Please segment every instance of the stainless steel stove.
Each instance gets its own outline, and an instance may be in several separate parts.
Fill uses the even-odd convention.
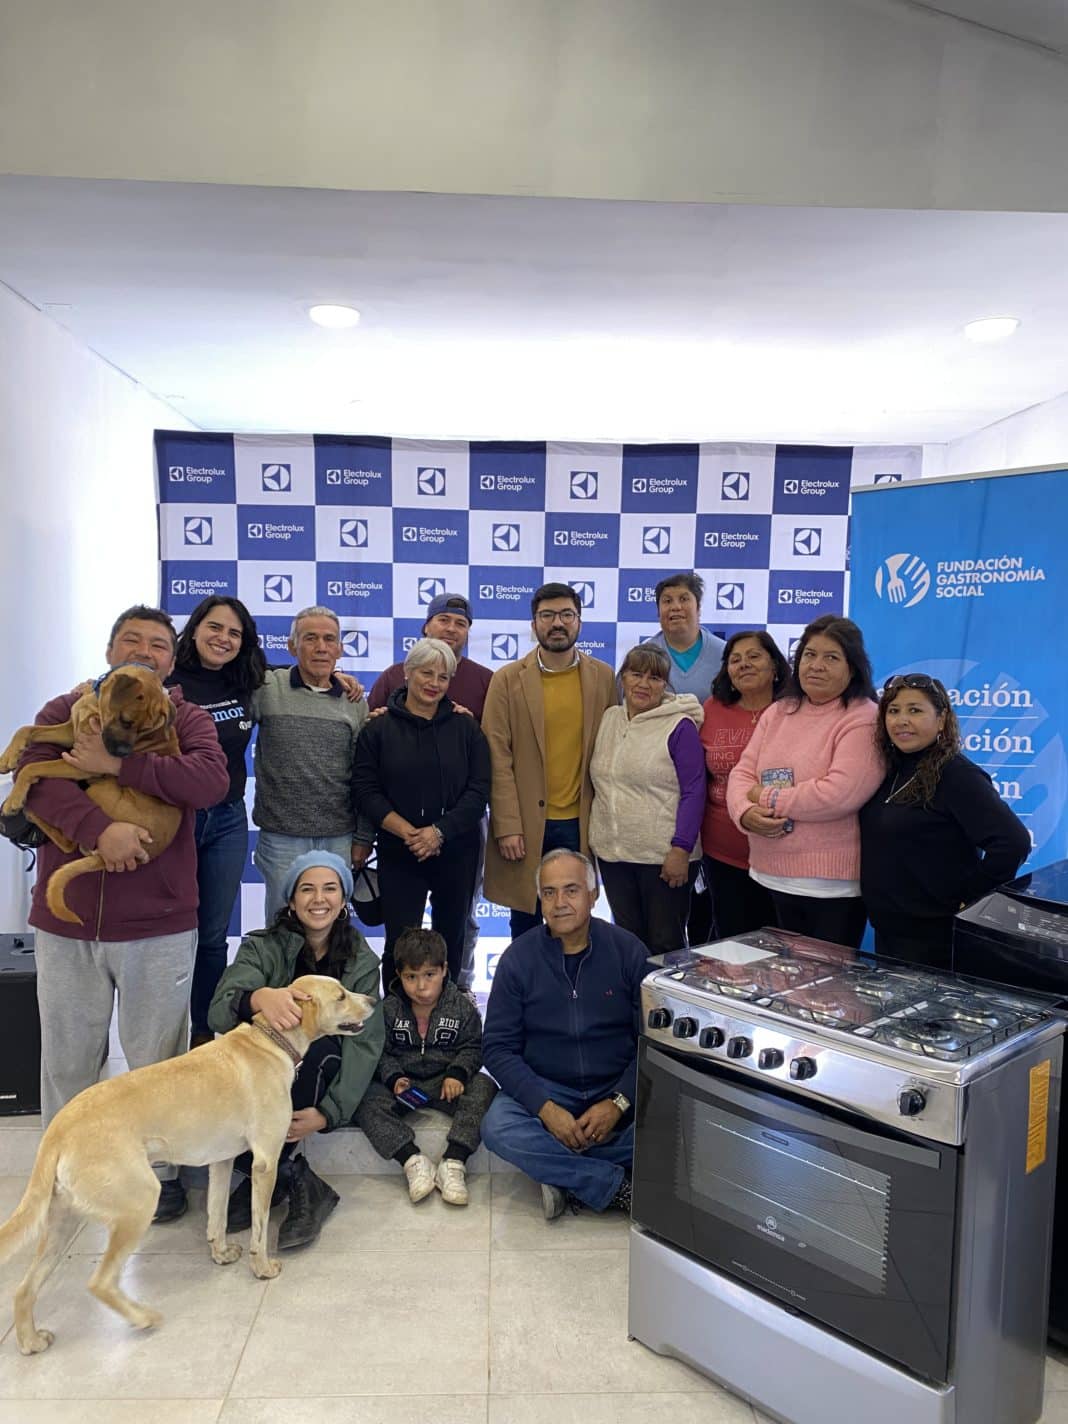
[[[869,1424],[1028,1424],[1040,1416],[1063,1021],[1050,999],[917,969],[784,932],[764,930],[670,958],[643,986],[644,1033],[640,1052],[631,1257],[630,1333],[656,1349],[687,1359],[792,1424],[843,1424],[861,1411]]]

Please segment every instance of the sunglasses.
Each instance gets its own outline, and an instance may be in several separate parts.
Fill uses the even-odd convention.
[[[884,684],[882,690],[884,695],[890,694],[901,688],[906,688],[931,693],[939,700],[944,703],[948,703],[947,695],[941,683],[928,675],[920,673],[913,673],[889,677]]]

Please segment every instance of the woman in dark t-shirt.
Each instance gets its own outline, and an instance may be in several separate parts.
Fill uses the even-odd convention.
[[[245,806],[246,754],[253,726],[251,695],[263,683],[266,664],[252,616],[241,601],[228,597],[207,597],[195,608],[178,640],[175,669],[168,683],[181,687],[186,700],[204,708],[212,718],[229,767],[230,785],[222,803],[197,813],[195,831],[198,861],[198,942],[191,996],[191,1047],[213,1038],[207,1022],[208,1007],[227,961],[227,930],[247,857],[248,825]]]

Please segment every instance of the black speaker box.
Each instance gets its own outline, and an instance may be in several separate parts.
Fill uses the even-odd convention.
[[[39,1014],[37,1000],[33,933],[29,931],[21,934],[0,934],[0,1116],[40,1112],[40,1068],[41,1046]]]

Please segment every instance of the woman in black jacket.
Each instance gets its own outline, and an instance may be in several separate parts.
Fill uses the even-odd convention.
[[[490,761],[488,744],[473,716],[458,713],[445,693],[456,666],[455,654],[441,639],[424,638],[415,643],[404,662],[406,683],[389,697],[384,715],[372,717],[357,740],[352,781],[354,806],[378,828],[378,874],[386,937],[382,966],[384,991],[389,992],[394,975],[393,946],[403,928],[420,925],[429,893],[433,928],[446,940],[449,973],[455,981],[460,969],[466,920],[473,891],[479,854],[479,826],[490,795]]]
[[[943,684],[923,673],[892,677],[883,688],[875,734],[889,769],[882,785],[860,812],[862,894],[875,934],[876,952],[939,970],[950,968],[953,918],[960,908],[1013,877],[1031,849],[1028,831],[1001,798],[987,773],[962,754],[959,726]],[[966,963],[955,968],[967,973]]]

